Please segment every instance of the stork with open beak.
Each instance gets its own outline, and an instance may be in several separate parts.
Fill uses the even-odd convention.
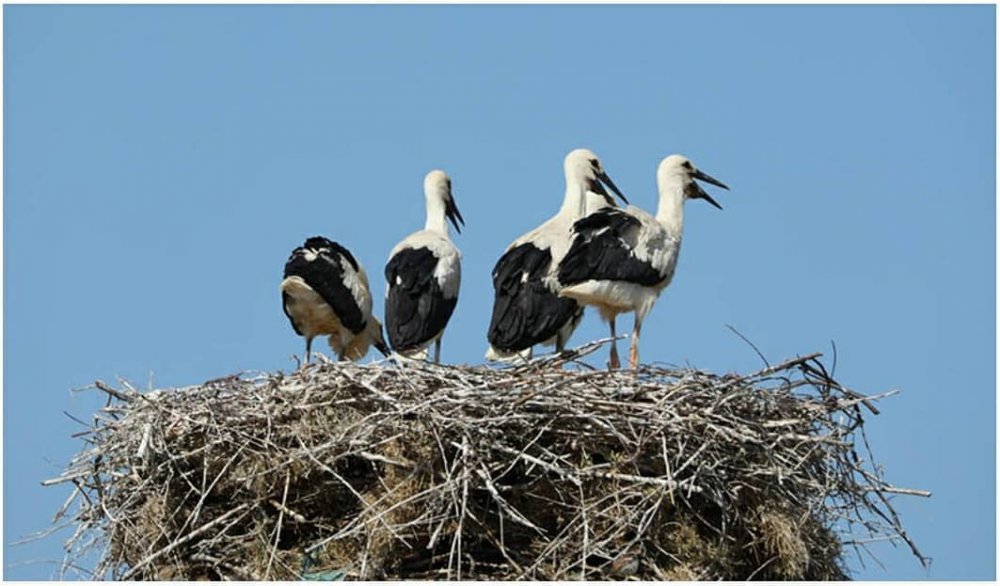
[[[683,204],[690,199],[703,199],[721,210],[720,205],[695,180],[702,181],[729,190],[724,183],[697,169],[686,157],[671,154],[659,164],[657,172],[659,203],[656,217],[633,205],[625,209],[605,208],[575,222],[572,228],[572,245],[560,261],[557,271],[561,297],[595,307],[609,324],[612,338],[616,336],[615,321],[618,314],[631,311],[635,314],[629,359],[630,368],[635,369],[639,363],[639,339],[642,323],[664,288],[668,286],[674,275],[680,249],[683,225]],[[613,369],[621,368],[616,345],[613,340],[608,365]]]
[[[570,248],[572,224],[588,212],[588,207],[599,208],[601,202],[610,207],[616,205],[607,188],[627,203],[626,199],[605,171],[598,157],[589,149],[572,150],[564,159],[566,187],[562,206],[554,216],[538,227],[515,240],[505,251],[494,267],[492,274],[495,296],[488,336],[490,347],[486,355],[489,360],[506,359],[519,355],[530,358],[532,347],[537,344],[554,345],[560,353],[582,317],[583,309],[574,299],[559,296],[560,286],[556,273],[558,263]]]

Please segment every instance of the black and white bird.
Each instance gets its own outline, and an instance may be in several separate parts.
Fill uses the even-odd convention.
[[[626,199],[606,173],[598,157],[589,149],[577,149],[570,152],[564,160],[566,187],[563,203],[557,214],[538,227],[515,240],[506,250],[494,267],[492,274],[495,296],[488,336],[490,346],[485,357],[490,360],[505,360],[519,355],[530,359],[532,347],[537,344],[554,345],[560,352],[583,316],[583,307],[572,299],[558,296],[560,286],[556,278],[556,265],[568,249],[571,241],[570,228],[577,219],[603,205],[613,207],[615,203],[605,185],[627,204]]]
[[[296,333],[306,338],[306,364],[310,361],[312,339],[320,335],[327,335],[330,347],[340,359],[359,360],[366,355],[372,344],[387,357],[389,351],[383,339],[381,323],[371,314],[372,301],[366,272],[350,252],[339,244],[324,237],[311,237],[301,246],[294,249],[285,265],[283,281],[280,286],[284,311]]]
[[[572,246],[558,264],[558,279],[561,285],[560,296],[597,308],[610,327],[611,337],[615,337],[615,319],[619,313],[634,312],[634,328],[632,334],[629,363],[634,370],[639,362],[639,338],[642,323],[662,291],[672,281],[679,254],[683,225],[683,203],[689,199],[704,199],[717,208],[722,208],[695,180],[700,180],[728,190],[725,184],[698,169],[686,158],[680,155],[670,155],[659,164],[657,174],[659,197],[656,217],[632,205],[624,209],[606,208],[577,221],[572,228]],[[611,369],[621,367],[616,346],[613,341],[609,363]]]
[[[450,240],[446,218],[460,234],[464,220],[455,203],[449,177],[444,171],[434,170],[425,175],[424,190],[426,201],[426,223],[425,228],[406,237],[393,248],[385,268],[386,283],[385,320],[390,345],[396,352],[411,358],[426,359],[429,345],[433,342],[435,347],[434,362],[440,362],[441,337],[457,303],[461,276],[460,253]]]

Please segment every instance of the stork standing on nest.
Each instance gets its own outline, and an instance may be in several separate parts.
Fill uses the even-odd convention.
[[[583,309],[574,299],[558,297],[560,286],[556,278],[556,265],[570,246],[570,229],[574,222],[586,213],[603,205],[612,207],[616,204],[606,190],[605,185],[627,204],[626,199],[607,174],[597,156],[587,148],[570,151],[564,161],[566,189],[562,206],[556,215],[538,227],[515,240],[496,263],[492,273],[495,295],[492,315],[487,337],[490,345],[485,357],[491,360],[508,359],[519,354],[530,359],[532,346],[538,344],[555,345],[557,351],[562,351],[568,339],[582,317]]]
[[[384,356],[390,352],[384,342],[380,323],[371,313],[372,301],[366,272],[349,251],[339,244],[323,237],[311,237],[301,246],[294,249],[284,268],[284,278],[280,285],[284,311],[296,333],[306,338],[306,364],[310,361],[312,339],[320,335],[327,335],[330,347],[340,359],[359,360],[365,356],[373,343]]]
[[[460,253],[449,238],[447,219],[460,234],[464,220],[455,203],[448,174],[439,170],[434,170],[425,175],[424,190],[426,201],[426,228],[406,237],[392,249],[385,270],[387,286],[385,306],[386,329],[391,347],[402,355],[426,360],[428,346],[434,342],[434,363],[440,363],[441,337],[457,303],[461,275],[460,268]]]
[[[597,308],[603,319],[609,322],[612,339],[616,336],[615,321],[618,314],[630,311],[634,312],[634,327],[631,341],[629,365],[634,370],[639,364],[639,339],[642,322],[653,306],[660,293],[672,281],[679,254],[683,224],[683,203],[689,199],[704,199],[717,208],[722,208],[695,180],[700,180],[728,190],[726,185],[694,167],[688,159],[679,155],[670,155],[659,164],[657,174],[659,201],[656,217],[634,206],[624,209],[606,208],[577,221],[572,228],[572,245],[558,265],[558,279],[562,287],[559,295]],[[609,364],[614,370],[620,367],[616,345],[613,339]]]

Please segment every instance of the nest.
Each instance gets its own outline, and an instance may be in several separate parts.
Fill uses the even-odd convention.
[[[109,400],[81,436],[88,445],[51,484],[72,483],[74,492],[56,516],[77,529],[66,544],[68,568],[91,559],[89,577],[125,579],[236,579],[240,580],[351,579],[778,579],[823,580],[848,578],[847,554],[866,555],[865,543],[882,539],[904,543],[924,562],[890,504],[892,494],[928,495],[885,482],[864,438],[863,409],[875,414],[874,397],[860,396],[835,382],[814,353],[747,375],[641,367],[637,373],[596,371],[575,360],[598,346],[594,344],[562,355],[507,369],[387,362],[375,364],[323,363],[293,373],[234,376],[183,389],[139,392],[123,380],[119,388],[96,384]]]

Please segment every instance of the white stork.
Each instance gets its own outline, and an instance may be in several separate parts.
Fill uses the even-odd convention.
[[[683,203],[689,199],[704,199],[717,208],[722,208],[694,179],[701,180],[728,190],[726,185],[694,167],[688,159],[679,155],[670,155],[659,164],[657,174],[659,201],[656,217],[634,206],[624,209],[606,208],[574,223],[572,245],[559,264],[558,279],[562,287],[559,295],[597,308],[604,319],[609,322],[611,337],[615,337],[615,318],[620,313],[634,311],[634,327],[631,342],[629,365],[634,370],[639,363],[639,339],[642,322],[663,289],[670,283],[675,271],[680,248],[683,224]],[[620,367],[616,345],[613,340],[609,364],[614,370]]]
[[[383,338],[381,324],[371,313],[372,301],[366,272],[346,248],[324,237],[311,237],[301,246],[294,249],[284,267],[284,278],[280,285],[284,311],[296,333],[306,338],[306,364],[310,361],[312,339],[319,335],[327,335],[330,346],[340,359],[359,360],[365,356],[372,344],[385,355],[389,354]]]
[[[385,268],[386,283],[385,320],[390,345],[396,351],[411,358],[426,359],[428,347],[432,341],[435,347],[434,362],[440,363],[441,337],[457,303],[461,275],[460,266],[461,254],[450,240],[446,220],[450,220],[459,234],[464,221],[453,199],[450,179],[444,171],[434,170],[425,175],[424,190],[426,201],[426,228],[406,237],[393,248]]]
[[[583,309],[575,300],[560,297],[555,271],[558,262],[570,247],[570,227],[578,218],[602,205],[614,207],[614,201],[603,186],[607,186],[627,204],[626,199],[608,176],[597,156],[587,148],[570,151],[564,161],[566,189],[562,206],[556,215],[538,227],[517,239],[509,246],[496,264],[492,273],[495,295],[491,321],[488,332],[489,349],[486,354],[488,360],[508,359],[516,355],[530,357],[532,346],[538,344],[555,345],[557,351],[562,351],[566,342],[582,317]]]

